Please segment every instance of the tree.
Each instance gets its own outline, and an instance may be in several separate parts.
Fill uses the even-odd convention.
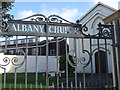
[[[4,31],[6,29],[4,29],[6,26],[7,25],[4,21],[10,20],[13,19],[13,15],[8,14],[7,12],[11,10],[13,6],[13,3],[15,2],[2,2],[1,4],[2,8],[1,12],[2,11],[1,15],[2,13],[1,17],[2,16],[0,19],[3,21],[0,25],[3,25],[2,28],[0,26],[0,30],[1,28],[2,30],[1,29],[0,31]],[[0,37],[8,37],[3,35],[1,36]],[[9,35],[9,37],[10,37],[10,36]]]
[[[60,69],[61,71],[65,71],[66,73],[66,55],[62,55],[60,58],[59,62],[60,64]],[[75,67],[74,69],[68,62],[68,73],[73,73],[74,70],[75,72]],[[74,65],[73,59],[71,55],[69,55],[69,59]]]
[[[2,20],[8,20],[13,19],[13,15],[8,14],[7,12],[11,10],[13,6],[13,2],[2,2]]]

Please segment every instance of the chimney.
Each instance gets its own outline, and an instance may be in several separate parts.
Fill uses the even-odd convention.
[[[120,0],[118,3],[118,10],[120,10]]]

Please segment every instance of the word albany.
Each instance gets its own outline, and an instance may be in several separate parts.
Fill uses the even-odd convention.
[[[10,30],[14,31],[23,32],[33,32],[46,33],[47,27],[46,29],[45,25],[41,25],[29,24],[10,24]],[[68,26],[48,26],[48,33],[66,33],[70,30],[71,30],[72,27]]]

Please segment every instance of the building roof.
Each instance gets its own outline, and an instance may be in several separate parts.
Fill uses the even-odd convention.
[[[97,7],[100,5],[101,5],[110,9],[113,11],[118,11],[116,9],[109,6],[103,3],[99,2],[95,5],[88,11],[79,19],[79,22],[82,20],[90,13]]]
[[[43,41],[38,41],[37,43],[40,45],[45,46],[46,44],[46,40],[41,40]],[[48,40],[48,43],[56,43],[57,42],[57,38],[53,38],[55,39]],[[29,44],[28,42],[28,46],[36,46],[36,42],[30,42]],[[18,43],[18,47],[21,47],[26,46],[26,43]],[[63,38],[58,38],[58,42],[65,41],[65,39]],[[10,44],[6,46],[12,47],[16,46],[16,44]],[[26,40],[26,38],[21,38],[23,39],[18,39],[18,41],[21,40]],[[0,45],[3,47],[5,47],[5,43],[4,45]],[[28,38],[31,39],[36,39],[34,37],[32,38]],[[15,40],[10,40],[13,41],[17,41]]]
[[[106,24],[111,22],[116,19],[120,18],[120,10],[117,11],[111,15],[107,17],[103,20],[105,23]]]

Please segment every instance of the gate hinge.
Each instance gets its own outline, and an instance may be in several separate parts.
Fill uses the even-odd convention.
[[[120,43],[119,45],[117,42],[115,46],[119,48],[120,47]]]
[[[120,44],[116,43],[117,44],[113,44],[110,46],[118,47],[119,49],[120,45]]]

